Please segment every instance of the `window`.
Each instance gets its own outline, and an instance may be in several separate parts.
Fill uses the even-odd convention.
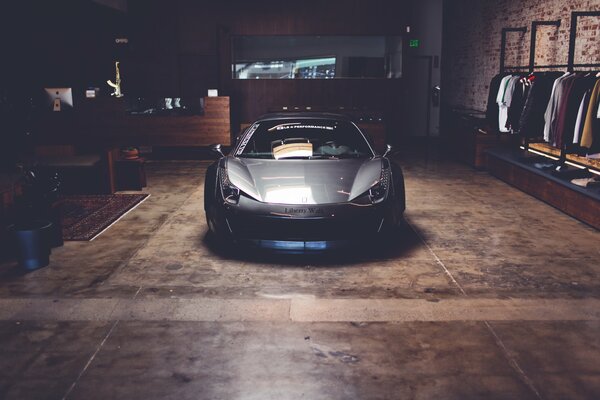
[[[232,75],[234,79],[323,79],[346,78],[400,78],[402,59],[402,37],[366,36],[234,36],[232,45],[233,55]]]

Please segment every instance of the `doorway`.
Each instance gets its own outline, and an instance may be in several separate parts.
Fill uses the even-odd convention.
[[[434,57],[429,55],[416,55],[409,57],[406,64],[407,90],[407,124],[406,128],[409,137],[430,137],[438,135],[438,122],[436,118],[437,113],[433,111],[434,105],[432,100],[433,90],[433,71]]]

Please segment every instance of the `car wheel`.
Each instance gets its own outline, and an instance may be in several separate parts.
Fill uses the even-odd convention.
[[[208,234],[218,245],[225,244],[231,240],[229,236],[226,231],[225,233],[216,221],[216,216],[217,214],[214,208],[209,208],[206,213],[206,217],[208,228]]]

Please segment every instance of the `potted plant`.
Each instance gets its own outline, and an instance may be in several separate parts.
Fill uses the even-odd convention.
[[[126,160],[133,160],[139,158],[139,150],[135,147],[125,147],[121,149],[121,157]]]

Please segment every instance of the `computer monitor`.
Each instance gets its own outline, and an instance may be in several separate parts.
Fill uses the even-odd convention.
[[[45,92],[47,96],[49,103],[53,111],[60,111],[64,109],[73,107],[73,103],[72,88],[44,88]]]

